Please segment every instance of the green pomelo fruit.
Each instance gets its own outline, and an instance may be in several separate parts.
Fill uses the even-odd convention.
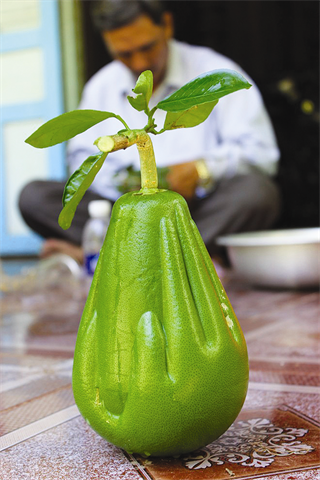
[[[132,192],[124,195],[115,203],[109,227],[80,324],[75,351],[73,375],[73,389],[76,402],[81,413],[94,430],[107,440],[130,453],[145,455],[176,455],[190,452],[215,440],[229,427],[238,415],[246,396],[248,381],[248,362],[246,345],[241,329],[198,230],[192,219],[186,202],[179,194],[165,190],[158,190],[153,193]]]

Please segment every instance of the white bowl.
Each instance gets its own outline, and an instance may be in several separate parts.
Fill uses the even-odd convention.
[[[252,285],[285,288],[307,288],[319,286],[320,282],[320,228],[305,228],[303,229],[293,229],[255,232],[235,234],[219,237],[217,241],[218,245],[226,246],[232,267],[242,278]]]

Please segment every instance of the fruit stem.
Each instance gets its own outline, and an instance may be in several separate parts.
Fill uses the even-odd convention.
[[[149,135],[144,131],[140,131],[138,135],[137,146],[139,154],[140,159],[141,179],[141,189],[158,189],[158,178],[153,145]]]

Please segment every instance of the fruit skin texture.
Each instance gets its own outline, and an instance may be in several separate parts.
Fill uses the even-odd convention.
[[[165,190],[156,190],[152,193],[134,192],[123,195],[114,205],[110,224],[98,263],[79,328],[74,359],[73,376],[73,389],[76,403],[81,413],[94,430],[107,440],[130,453],[160,456],[178,455],[198,449],[218,438],[235,420],[245,400],[248,382],[248,362],[246,345],[241,329],[196,226],[191,218],[187,204],[179,194]]]

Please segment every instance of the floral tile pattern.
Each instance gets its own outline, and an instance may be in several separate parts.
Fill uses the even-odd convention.
[[[292,409],[284,405],[275,409],[243,410],[234,424],[215,442],[186,456],[176,459],[144,459],[138,456],[134,457],[137,463],[144,467],[145,477],[167,480],[174,478],[193,479],[261,478],[262,476],[284,472],[293,474],[298,471],[313,469],[319,464],[319,429],[320,425],[303,418]],[[174,477],[170,474],[174,471]]]

